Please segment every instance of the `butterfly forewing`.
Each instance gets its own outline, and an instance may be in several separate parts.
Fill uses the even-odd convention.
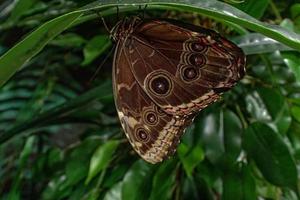
[[[231,88],[245,75],[245,57],[241,49],[234,44],[213,31],[189,25],[189,29],[183,25],[178,25],[166,21],[154,20],[143,21],[137,18],[123,20],[115,29],[113,37],[118,43],[114,61],[114,90],[118,113],[124,130],[130,142],[138,153],[149,162],[155,163],[162,160],[175,150],[178,142],[186,126],[190,124],[194,117],[199,111],[218,99],[221,93]]]
[[[190,31],[170,23],[162,21],[154,21],[145,23],[137,27],[132,35],[132,41],[130,46],[126,52],[127,56],[132,64],[131,67],[136,79],[153,101],[164,109],[167,113],[174,113],[178,115],[187,115],[198,111],[219,98],[219,93],[232,87],[244,74],[244,63],[245,57],[241,50],[231,42],[211,31],[208,33]]]

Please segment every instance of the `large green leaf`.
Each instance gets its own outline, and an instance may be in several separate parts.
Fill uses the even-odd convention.
[[[204,145],[206,157],[212,162],[215,163],[222,161],[226,161],[234,163],[240,153],[241,149],[241,140],[242,126],[240,121],[238,117],[232,112],[228,110],[222,110],[218,112],[216,111],[208,113],[204,112],[198,119],[195,123],[196,123],[195,133],[198,134],[201,140],[200,143]]]
[[[259,121],[267,123],[280,133],[284,135],[287,131],[291,123],[291,117],[289,109],[286,101],[285,100],[283,95],[276,90],[267,88],[257,88],[256,90],[246,96],[246,103],[248,111],[254,119],[254,121]]]
[[[120,182],[116,184],[112,187],[111,187],[109,191],[108,190],[104,197],[104,200],[120,200],[121,198],[122,187],[123,182]]]
[[[123,200],[136,200],[145,199],[150,196],[151,188],[151,184],[152,176],[153,174],[151,165],[147,163],[145,163],[145,161],[140,160],[133,164],[133,165],[128,171],[124,177],[123,181],[122,190],[122,194],[121,196]]]
[[[169,160],[161,164],[153,177],[152,189],[151,192],[150,196],[149,200],[165,199],[163,200],[171,199],[174,189],[176,173],[176,169],[174,160]]]
[[[242,2],[235,5],[235,6],[241,10],[242,10],[248,14],[258,19],[262,17],[268,6],[269,2],[269,0],[258,0],[260,1],[254,0],[249,0],[245,1],[240,1]]]
[[[177,151],[180,159],[187,174],[190,178],[192,175],[192,173],[195,167],[203,160],[204,160],[204,153],[202,147],[199,145],[198,145],[194,147],[189,150],[187,146],[183,143],[181,144],[180,144]]]
[[[226,173],[223,178],[223,193],[222,200],[230,200],[234,199],[247,200],[253,200],[257,199],[257,197],[255,189],[255,182],[250,170],[250,168],[243,165],[241,169],[238,169],[241,171],[235,171],[231,173]]]
[[[243,12],[222,2],[212,0],[194,1],[180,0],[175,2],[170,0],[153,1],[149,2],[145,0],[143,1],[125,0],[121,2],[114,0],[109,0],[105,2],[98,1],[86,6],[82,9],[68,13],[47,22],[31,33],[1,57],[0,58],[0,85],[2,85],[29,60],[40,51],[41,51],[48,42],[64,30],[84,13],[91,10],[98,9],[103,9],[111,6],[124,5],[124,7],[120,7],[120,11],[131,10],[135,10],[139,8],[133,5],[147,4],[149,9],[171,9],[183,11],[196,12],[213,18],[222,21],[226,20],[227,21],[247,28],[254,31],[259,32],[267,36],[298,50],[300,50],[300,36],[281,27],[264,23],[259,21]],[[113,11],[101,13],[104,15],[112,14]]]
[[[283,52],[285,53],[281,53],[282,57],[283,57],[284,61],[288,67],[292,70],[298,82],[300,83],[300,67],[299,52],[291,53],[293,52]]]
[[[81,16],[81,12],[73,12],[61,16],[54,19],[42,25],[37,29],[31,33],[2,56],[0,58],[0,85],[2,85],[16,72],[20,69],[20,67],[30,60],[34,56],[44,48],[44,46],[56,36],[64,30],[70,25],[78,18]]]
[[[104,144],[100,145],[96,150],[93,155],[90,162],[90,166],[88,176],[85,183],[88,184],[91,180],[92,178],[96,176],[99,172],[107,167],[112,158],[112,156],[119,144],[119,141],[113,140],[109,140],[111,141],[108,141]]]
[[[106,35],[98,35],[91,39],[84,48],[83,50],[84,56],[84,61],[81,63],[84,67],[92,62],[100,55],[111,46],[111,43],[108,36]]]
[[[85,178],[87,175],[89,171],[89,163],[90,157],[92,153],[96,149],[98,145],[101,141],[99,138],[95,137],[90,137],[85,140],[77,146],[73,147],[68,153],[66,157],[66,173],[67,185],[74,185]]]
[[[245,54],[248,55],[258,54],[271,53],[275,51],[289,51],[293,50],[289,47],[277,41],[258,33],[249,33],[244,35],[232,38],[233,41],[241,48],[242,48]]]
[[[36,0],[18,0],[10,16],[9,20],[16,21],[28,10],[34,6],[34,4],[38,1]]]
[[[243,143],[246,150],[249,156],[253,159],[260,170],[266,179],[272,183],[279,186],[285,187],[289,187],[297,192],[298,189],[297,184],[297,179],[298,175],[296,166],[291,154],[288,149],[287,145],[283,142],[283,138],[279,134],[275,132],[268,126],[262,123],[258,122],[251,124],[245,132]]]

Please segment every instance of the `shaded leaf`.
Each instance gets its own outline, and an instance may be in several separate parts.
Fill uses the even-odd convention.
[[[120,141],[110,140],[105,143],[99,146],[94,153],[91,159],[90,164],[89,171],[85,184],[88,184],[99,172],[107,167],[112,158],[113,154],[118,146]]]
[[[94,137],[90,137],[85,140],[81,143],[75,148],[71,151],[70,149],[70,151],[66,157],[67,158],[66,167],[66,176],[68,185],[73,185],[84,179],[87,176],[89,168],[89,163],[90,157],[92,153],[99,144],[100,142],[99,138]]]
[[[257,199],[255,185],[255,181],[253,177],[249,168],[250,167],[242,166],[242,168],[237,171],[230,173],[226,173],[223,178],[223,191],[222,200],[230,200],[234,199],[247,200],[253,200]]]
[[[106,35],[98,35],[91,39],[84,48],[83,50],[84,56],[84,61],[80,64],[84,66],[85,66],[89,64],[94,61],[94,60],[111,46],[110,38]]]
[[[183,143],[181,143],[178,148],[177,151],[180,159],[186,172],[189,177],[191,177],[194,169],[204,158],[205,157],[204,154],[202,147],[199,145],[195,146],[191,149],[189,150],[187,146]]]
[[[298,82],[300,83],[300,62],[299,58],[300,54],[297,52],[282,52],[281,54],[284,60],[284,61],[289,68],[291,69],[295,76]]]
[[[295,163],[289,151],[287,145],[283,141],[279,134],[275,132],[268,126],[262,123],[257,122],[252,124],[251,124],[245,132],[244,140],[244,146],[249,156],[253,159],[260,170],[266,179],[272,183],[276,185],[285,187],[289,187],[297,192],[297,179],[298,175]]]
[[[120,182],[116,184],[107,191],[104,197],[104,200],[118,200],[122,199],[121,197],[122,187],[123,182]]]
[[[292,51],[293,49],[275,40],[258,33],[250,33],[245,35],[232,38],[233,41],[241,48],[242,48],[245,54],[248,55],[258,54],[271,53],[278,50],[281,51]]]
[[[87,42],[86,41],[84,38],[77,34],[73,33],[68,33],[66,34],[60,35],[56,38],[50,42],[50,44],[55,45],[62,47],[80,47]]]
[[[73,12],[56,18],[47,22],[26,37],[7,52],[0,57],[0,71],[1,69],[0,78],[0,86],[2,86],[22,65],[28,61],[39,52],[40,52],[47,43],[64,30],[79,17],[82,15],[78,12]]]
[[[258,19],[262,17],[268,6],[269,2],[268,0],[259,0],[261,1],[253,0],[247,0],[235,5],[235,7],[240,8],[238,9],[242,10],[248,14]]]
[[[234,162],[240,153],[241,149],[241,138],[242,128],[241,123],[238,117],[232,112],[228,110],[222,110],[218,112],[216,111],[209,113],[204,113],[195,123],[195,131],[201,139],[200,143],[204,145],[205,153],[207,157],[211,162],[216,163],[223,160],[225,157],[225,160],[230,159],[229,162]]]
[[[264,122],[269,124],[273,128],[282,134],[286,133],[291,123],[291,117],[289,109],[287,104],[283,96],[278,92],[274,90],[267,88],[258,88],[250,94],[248,94],[245,99],[248,111],[254,119],[254,120]]]
[[[37,1],[38,0],[18,0],[10,16],[9,20],[16,21],[28,10],[32,8]]]
[[[151,190],[151,186],[152,174],[153,176],[151,165],[145,162],[145,161],[140,160],[136,162],[135,162],[125,175],[123,181],[121,199],[124,200],[135,200],[146,199],[150,194]]]
[[[300,106],[293,106],[291,110],[293,116],[300,124]]]
[[[0,135],[0,144],[15,136],[23,133],[27,130],[36,128],[40,125],[45,126],[48,122],[50,125],[56,121],[54,120],[59,120],[57,116],[64,116],[69,115],[75,112],[83,106],[95,100],[101,99],[112,99],[112,95],[111,82],[104,82],[103,84],[86,92],[86,93],[63,104],[55,107],[55,109],[50,110],[39,115],[29,121],[23,122],[25,123],[17,124],[13,127],[7,131]]]
[[[176,173],[175,175],[176,169],[176,163],[174,159],[172,160],[168,160],[164,162],[160,165],[153,178],[152,188],[149,200],[150,200],[165,199],[163,200],[171,199],[172,197],[173,192],[175,183]]]

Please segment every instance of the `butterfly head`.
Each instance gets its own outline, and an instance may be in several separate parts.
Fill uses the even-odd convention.
[[[135,28],[142,20],[138,17],[134,16],[129,18],[127,17],[121,20],[115,25],[111,31],[111,39],[116,42],[120,40],[124,39],[133,33]]]

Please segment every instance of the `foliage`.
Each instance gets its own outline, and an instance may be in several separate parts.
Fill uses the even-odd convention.
[[[95,1],[56,0],[52,1],[32,0],[13,1],[5,0],[0,3],[0,109],[0,199],[113,199],[246,199],[299,199],[299,181],[298,174],[300,155],[300,34],[300,4],[295,0],[267,0],[221,1],[209,0],[151,1],[117,0]],[[126,140],[119,123],[115,109],[111,85],[112,47],[108,34],[96,12],[100,12],[110,28],[118,21],[118,17],[144,14],[150,18],[173,18],[216,30],[242,47],[247,55],[247,76],[235,87],[224,95],[222,100],[203,110],[186,132],[174,157],[160,164],[152,165],[144,162],[136,155]],[[93,78],[100,64],[100,72]],[[119,4],[119,14],[115,6]]]

